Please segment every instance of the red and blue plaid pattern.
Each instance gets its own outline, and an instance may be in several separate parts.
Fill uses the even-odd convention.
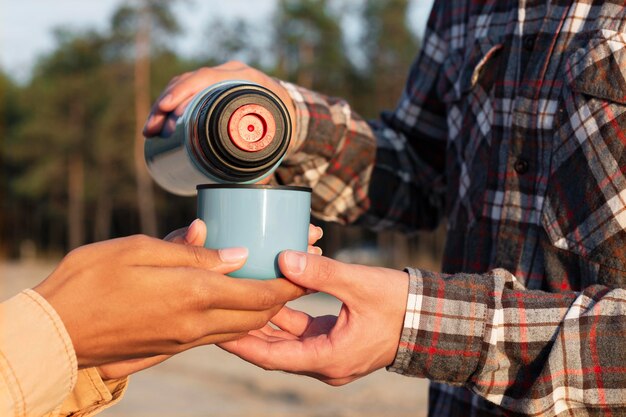
[[[393,228],[409,231],[436,226],[445,215],[449,224],[442,274],[409,268],[411,279],[404,329],[396,359],[389,370],[432,379],[429,410],[432,416],[489,416],[512,415],[558,416],[626,415],[626,120],[626,7],[623,0],[524,0],[435,0],[422,50],[413,67],[397,108],[373,122],[362,121],[346,103],[286,84],[298,110],[298,148],[277,173],[278,181],[311,185],[314,189],[313,213],[327,220],[363,223],[377,230]]]

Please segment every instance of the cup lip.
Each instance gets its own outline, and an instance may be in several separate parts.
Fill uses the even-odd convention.
[[[310,193],[312,192],[312,188],[303,186],[290,186],[280,185],[258,184],[200,184],[196,186],[196,190],[207,189],[261,189],[259,190],[268,189],[287,190],[307,192]]]

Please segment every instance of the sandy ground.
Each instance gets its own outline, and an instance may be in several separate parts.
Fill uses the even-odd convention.
[[[192,349],[155,367],[133,376],[124,399],[119,404],[99,415],[106,417],[134,417],[259,416],[296,416],[300,417],[367,416],[420,417],[426,414],[427,381],[421,379],[407,378],[382,370],[344,387],[334,388],[305,377],[289,375],[277,372],[266,372],[244,362],[214,346]],[[0,263],[0,300],[4,300],[24,288],[31,287],[48,275],[55,266],[51,263]],[[340,306],[336,300],[324,295],[313,295],[292,303],[292,307],[299,308],[313,315],[336,313]]]

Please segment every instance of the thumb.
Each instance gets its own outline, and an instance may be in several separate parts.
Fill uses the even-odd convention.
[[[279,257],[279,266],[285,277],[294,283],[306,288],[331,294],[346,303],[352,301],[355,287],[363,271],[359,265],[352,265],[339,262],[323,256],[288,250],[281,253]]]
[[[205,223],[200,219],[195,219],[191,224],[188,229],[184,237],[184,243],[188,245],[195,246],[203,246],[206,239],[207,233],[207,228]]]
[[[207,228],[205,223],[200,219],[196,219],[187,227],[178,229],[168,234],[163,240],[173,243],[182,244],[190,246],[203,246],[207,235]]]

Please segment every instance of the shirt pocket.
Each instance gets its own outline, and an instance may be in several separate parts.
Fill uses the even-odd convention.
[[[460,100],[478,84],[485,72],[489,73],[493,70],[491,65],[495,59],[503,45],[489,37],[476,40],[470,48],[454,50],[448,54],[442,65],[443,76],[439,86],[439,90],[441,98],[444,103],[453,103]]]
[[[563,86],[555,117],[555,127],[548,184],[542,215],[542,224],[553,246],[560,249],[570,251],[590,261],[626,272],[626,48],[626,34],[605,30],[585,34],[583,46],[567,57],[563,70]]]
[[[498,166],[491,163],[492,132],[495,116],[494,87],[500,67],[499,63],[501,44],[487,37],[474,41],[470,47],[453,51],[444,60],[442,67],[443,75],[440,79],[439,89],[441,100],[445,103],[448,131],[446,168],[448,188],[459,191],[447,201],[447,211],[449,226],[456,227],[456,219],[466,219],[459,224],[465,223],[470,227],[482,216],[486,183],[490,170]]]

